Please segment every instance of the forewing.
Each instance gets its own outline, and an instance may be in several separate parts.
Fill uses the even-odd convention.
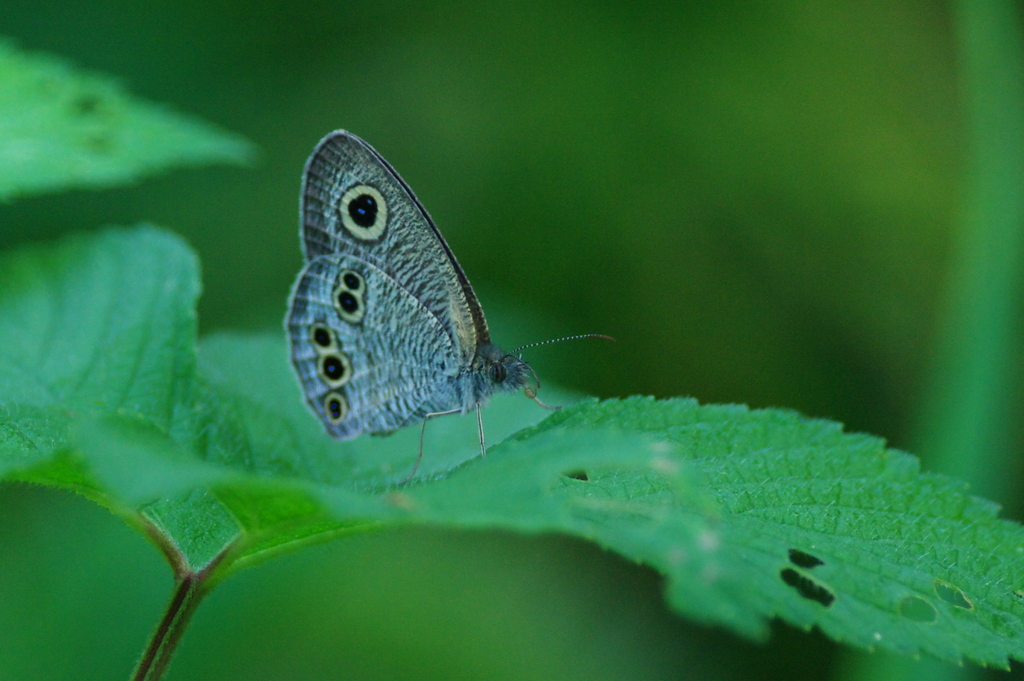
[[[305,258],[309,262],[328,254],[350,254],[377,268],[416,300],[445,330],[465,363],[471,362],[478,346],[489,341],[486,323],[474,293],[460,266],[427,213],[408,186],[382,157],[360,138],[344,131],[335,131],[321,140],[306,165],[301,196],[302,239]],[[369,198],[373,200],[376,221],[371,221],[363,209]]]

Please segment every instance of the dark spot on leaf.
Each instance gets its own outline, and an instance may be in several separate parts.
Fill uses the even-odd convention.
[[[1009,639],[1011,638],[1016,639],[1018,636],[1019,617],[996,611],[991,614],[991,618],[986,626],[999,635]]]
[[[95,134],[83,138],[83,145],[91,152],[99,154],[110,154],[113,150],[113,141],[108,135]]]
[[[581,481],[588,481],[590,480],[585,470],[580,469],[576,470],[572,470],[568,471],[562,473],[562,475],[568,478]]]
[[[812,555],[796,549],[790,549],[788,553],[790,562],[799,567],[807,569],[811,569],[824,564],[824,561]]]
[[[780,576],[783,582],[797,591],[800,596],[806,599],[815,601],[827,608],[834,602],[835,596],[831,591],[822,585],[795,570],[791,568],[786,568],[780,571]]]
[[[937,612],[934,606],[925,599],[915,595],[904,597],[899,603],[898,610],[900,615],[913,621],[927,623],[936,621],[937,617]]]
[[[84,93],[73,99],[71,104],[74,115],[89,115],[97,112],[100,107],[101,101],[95,94],[89,93]]]
[[[956,607],[969,610],[973,609],[973,605],[960,588],[950,583],[943,580],[936,579],[934,583],[934,589],[937,596],[942,600]]]

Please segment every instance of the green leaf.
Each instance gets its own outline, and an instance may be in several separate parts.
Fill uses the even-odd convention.
[[[178,412],[191,402],[196,376],[194,349],[196,300],[199,292],[197,261],[178,237],[149,226],[130,231],[109,229],[92,236],[73,236],[54,246],[29,248],[0,256],[0,414],[0,470],[27,467],[67,445],[69,422],[86,414],[119,413],[137,415],[166,430],[187,428],[191,414]]]
[[[22,53],[7,42],[0,41],[0,202],[17,196],[76,187],[106,187],[130,182],[144,174],[179,165],[195,165],[219,162],[246,163],[252,159],[256,150],[250,142],[197,119],[132,97],[112,78],[74,69],[52,55]]]
[[[842,433],[840,425],[779,410],[752,411],[736,406],[701,406],[691,400],[656,401],[638,398],[608,403],[550,418],[543,427],[588,427],[612,423],[634,431],[663,434],[680,447],[685,461],[696,468],[718,506],[718,514],[704,514],[712,529],[699,540],[714,568],[687,565],[694,557],[683,551],[682,566],[667,544],[650,543],[653,553],[637,556],[669,575],[669,599],[677,608],[704,620],[708,609],[692,610],[711,589],[726,595],[713,618],[743,631],[758,632],[760,616],[778,616],[799,627],[817,626],[834,639],[867,648],[883,648],[906,654],[928,653],[953,662],[965,656],[984,664],[1007,667],[1007,658],[1022,656],[1022,577],[1018,565],[1024,553],[1024,532],[1018,524],[998,519],[996,505],[966,495],[966,485],[942,476],[920,473],[917,458],[885,447],[882,439]]]
[[[592,541],[666,574],[668,601],[679,613],[753,637],[764,636],[772,616],[857,646],[1005,666],[1009,657],[1024,659],[1024,583],[1019,566],[1024,553],[1024,529],[998,517],[995,505],[969,496],[963,483],[921,472],[914,456],[888,449],[875,437],[843,433],[840,425],[785,411],[699,404],[687,399],[584,400],[551,416],[520,395],[494,401],[484,414],[490,450],[480,459],[473,415],[430,421],[421,477],[398,487],[417,457],[419,430],[412,427],[387,438],[329,439],[302,402],[281,335],[218,335],[204,341],[198,362],[194,353],[197,263],[179,239],[151,227],[68,239],[53,247],[29,249],[0,258],[0,476],[75,488],[116,510],[155,541],[178,569],[211,567],[212,582],[281,552],[331,537],[403,524],[568,534]]]
[[[738,406],[701,406],[692,400],[635,399],[577,405],[493,449],[486,459],[471,461],[439,480],[381,494],[357,494],[348,487],[316,485],[307,488],[340,524],[369,527],[408,522],[532,532],[560,531],[590,539],[669,575],[668,598],[674,607],[692,618],[725,625],[745,635],[763,636],[767,617],[777,616],[801,627],[817,626],[838,641],[910,654],[925,652],[956,662],[965,655],[981,663],[1005,666],[1008,656],[1021,657],[1021,583],[1016,566],[1024,550],[1024,533],[1018,525],[997,519],[994,505],[969,497],[961,483],[919,472],[916,458],[884,447],[880,439],[842,433],[840,425],[778,410],[751,411]],[[292,400],[285,385],[264,394],[260,423],[271,421],[273,396],[281,400],[279,415],[300,433],[310,416],[283,403]],[[337,450],[335,465],[362,471],[378,464],[373,456],[321,438],[323,448]],[[266,362],[268,339],[231,339],[233,363],[247,356]],[[218,493],[239,494],[244,485],[234,483]],[[311,468],[332,465],[327,455]]]

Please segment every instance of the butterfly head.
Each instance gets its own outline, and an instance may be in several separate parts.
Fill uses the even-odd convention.
[[[479,348],[477,355],[478,367],[487,382],[486,393],[513,391],[522,387],[526,396],[545,408],[551,410],[557,410],[561,407],[551,407],[540,400],[536,395],[539,388],[539,379],[534,371],[519,355],[512,353],[505,353],[492,344],[485,344]],[[533,381],[529,381],[532,375]]]
[[[497,346],[491,344],[485,344],[478,349],[477,358],[479,370],[491,387],[491,392],[513,391],[527,384],[527,379],[532,370],[526,362],[516,355],[503,353]]]

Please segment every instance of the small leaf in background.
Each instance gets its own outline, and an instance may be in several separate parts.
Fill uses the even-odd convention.
[[[175,166],[215,163],[247,163],[256,155],[254,145],[239,136],[192,117],[132,97],[113,79],[73,68],[51,55],[22,52],[0,39],[0,202],[17,196],[78,187],[106,187],[131,182],[142,175]]]

